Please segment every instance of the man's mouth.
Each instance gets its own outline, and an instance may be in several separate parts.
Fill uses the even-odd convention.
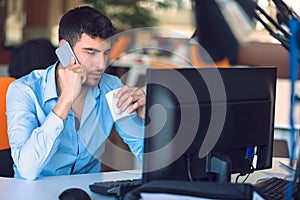
[[[90,75],[95,78],[100,78],[102,75],[102,73],[96,72],[95,72]]]

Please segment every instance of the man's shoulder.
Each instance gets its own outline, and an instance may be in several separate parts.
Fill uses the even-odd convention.
[[[46,70],[35,70],[26,75],[16,80],[15,83],[18,84],[27,85],[31,86],[36,85],[35,82],[39,81],[37,80],[45,79],[46,74]]]
[[[23,76],[15,80],[12,85],[23,88],[33,88],[31,89],[43,87],[43,82],[45,82],[47,78],[49,69],[51,66],[45,69],[41,69],[35,70],[26,75]]]

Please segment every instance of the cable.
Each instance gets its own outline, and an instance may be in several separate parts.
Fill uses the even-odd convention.
[[[235,180],[235,183],[238,183],[238,180],[240,176],[243,176],[240,174],[238,174]]]
[[[293,18],[298,18],[299,20],[299,15],[291,8],[289,8],[285,2],[281,0],[272,0],[276,6],[276,7],[280,14],[281,12],[283,19],[284,17],[283,23],[287,25],[289,20]]]
[[[241,182],[242,184],[245,183],[246,179],[247,180],[251,173],[253,173],[255,169],[253,166],[252,162],[252,158],[246,158],[247,161],[248,159],[250,166],[250,172],[245,174],[244,174],[239,173],[241,174],[237,175],[235,182],[236,183],[238,183],[238,179],[242,176],[246,176],[244,180]]]
[[[242,176],[246,176],[245,179],[240,183],[244,184],[246,180],[247,180],[251,173],[252,172],[245,174],[242,175],[240,172],[239,176],[238,174],[235,180],[235,183],[238,183],[238,179]]]
[[[295,83],[297,79],[298,71],[299,58],[298,39],[297,35],[298,37],[300,27],[300,23],[298,19],[294,18],[289,21],[290,30],[291,30],[290,47],[290,79],[291,83],[290,110],[290,115],[291,143],[291,148],[290,165],[293,166],[293,164],[295,156],[296,134],[294,120],[295,97]],[[293,185],[297,183],[292,182],[289,186],[288,184],[286,196],[287,194],[287,199],[291,199],[293,194]],[[297,168],[296,170],[295,177],[297,176]]]
[[[284,29],[271,17],[257,4],[253,2],[254,4],[255,9],[257,9],[260,13],[264,15],[268,21],[272,23],[278,30],[284,34],[286,38],[290,36],[290,34]]]
[[[266,17],[266,19],[274,25],[276,29],[278,29],[283,35],[280,34],[275,32],[256,12],[254,12],[254,16],[267,30],[271,36],[272,36],[276,39],[287,49],[288,49],[288,43],[289,39],[288,38],[290,37],[290,33],[289,33],[284,29],[274,20],[259,6],[254,2],[252,2],[255,10],[260,12],[262,15]]]
[[[186,160],[187,174],[190,181],[191,182],[193,182],[193,180],[191,172],[191,156],[189,153],[186,157]]]
[[[235,180],[235,183],[238,183],[238,179],[242,176],[248,175],[246,174],[240,174],[242,173],[238,174]]]
[[[242,184],[244,184],[246,180],[247,180],[251,173],[248,173],[244,180],[243,179]]]

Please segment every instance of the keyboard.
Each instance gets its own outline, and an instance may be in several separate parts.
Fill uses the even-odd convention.
[[[142,180],[140,179],[127,179],[129,180],[108,181],[100,182],[96,182],[90,185],[89,186],[90,190],[93,192],[104,195],[122,197],[128,192],[136,188],[142,184]],[[285,179],[274,177],[260,181],[254,185],[255,189],[267,200],[285,200],[286,198],[286,194],[287,188],[289,184],[292,184],[292,182]],[[296,184],[294,184],[293,187],[292,191],[296,193]]]
[[[255,189],[267,200],[285,200],[286,198],[286,194],[288,185],[292,185],[292,181],[288,181],[288,180],[276,177],[272,177],[272,178],[261,180],[263,181],[260,181],[254,185]],[[296,190],[296,184],[294,184],[292,190],[290,191],[295,192]],[[292,196],[293,195],[289,196],[292,197]]]
[[[100,182],[96,182],[90,185],[89,186],[90,190],[93,192],[104,195],[113,196],[123,197],[126,193],[134,189],[142,184],[142,180],[140,179],[128,179],[128,180],[108,181]]]

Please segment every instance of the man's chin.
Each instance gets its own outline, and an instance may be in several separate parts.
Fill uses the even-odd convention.
[[[98,85],[101,79],[96,79],[90,80],[90,79],[86,81],[85,84],[86,85],[90,87],[94,87]]]

